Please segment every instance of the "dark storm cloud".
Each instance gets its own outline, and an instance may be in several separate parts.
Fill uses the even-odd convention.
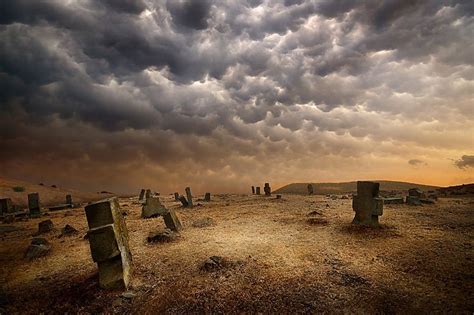
[[[465,169],[470,167],[474,168],[474,155],[463,155],[460,160],[456,160],[454,164],[459,168],[461,169]]]
[[[323,159],[328,156],[352,157],[366,151],[383,156],[406,150],[414,158],[407,163],[415,166],[424,163],[425,150],[455,150],[464,153],[472,144],[471,139],[459,135],[471,130],[474,69],[473,17],[474,5],[472,1],[305,1],[301,0],[203,1],[192,0],[162,1],[59,1],[21,1],[0,2],[0,113],[10,127],[1,126],[1,143],[11,154],[3,155],[1,160],[12,168],[23,160],[23,166],[34,158],[41,164],[65,156],[79,168],[104,160],[113,148],[120,147],[121,158],[115,156],[117,167],[129,168],[135,156],[143,163],[171,165],[185,160],[201,168],[206,176],[220,167],[230,179],[242,173],[242,167],[271,158],[285,170],[284,160]],[[56,140],[43,147],[36,143],[45,142],[53,134]],[[400,143],[409,143],[418,149],[400,148]],[[399,153],[400,163],[406,167],[406,155]],[[73,128],[81,131],[82,138],[73,136]],[[64,129],[64,137],[56,136]],[[68,137],[75,142],[69,146]]]

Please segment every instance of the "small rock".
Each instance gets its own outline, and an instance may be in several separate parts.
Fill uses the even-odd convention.
[[[43,238],[33,238],[32,242],[28,247],[25,253],[25,258],[28,260],[32,260],[41,257],[45,256],[50,252],[51,248],[51,246],[47,240]]]
[[[311,216],[322,215],[322,213],[317,211],[312,211],[310,212],[306,215]]]
[[[75,228],[68,224],[67,223],[63,229],[62,228],[61,235],[66,236],[74,235],[78,233],[78,229],[77,231]]]
[[[278,194],[276,195],[276,199],[281,199],[282,195]]]
[[[152,243],[158,243],[171,242],[176,240],[179,236],[179,234],[170,230],[171,229],[164,229],[164,230],[157,232],[150,232],[147,238],[147,242]]]
[[[38,235],[52,231],[54,226],[52,221],[50,220],[43,220],[45,221],[41,221],[38,225],[38,232],[34,235]]]
[[[136,297],[136,293],[135,293],[132,291],[129,291],[122,293],[121,296],[126,299],[131,299],[135,297]]]

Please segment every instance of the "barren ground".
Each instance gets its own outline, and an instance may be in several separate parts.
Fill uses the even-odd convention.
[[[131,299],[122,298],[119,291],[101,291],[97,284],[96,266],[91,259],[88,241],[83,239],[88,228],[83,209],[55,212],[41,218],[11,224],[20,230],[0,234],[0,279],[8,303],[0,306],[8,313],[88,313],[107,312],[144,314],[159,313],[291,313],[300,312],[321,313],[430,313],[434,312],[471,314],[474,310],[474,264],[473,260],[474,198],[440,199],[437,204],[418,207],[402,205],[385,205],[380,229],[367,229],[350,226],[353,215],[350,199],[331,200],[322,196],[300,196],[284,195],[282,200],[262,196],[222,195],[213,197],[213,201],[190,209],[182,209],[169,197],[164,197],[166,206],[175,208],[184,226],[180,239],[172,243],[146,244],[147,233],[164,228],[163,218],[140,219],[140,208],[135,199],[120,199],[123,209],[130,213],[126,217],[134,266],[134,277],[130,289],[137,295]],[[22,257],[40,220],[51,218],[58,230],[45,236],[53,245],[51,255],[29,262]],[[202,263],[211,255],[223,256],[232,263],[227,268],[211,272],[201,270]],[[77,236],[59,237],[60,229],[69,223],[81,232]],[[208,227],[192,227],[193,222],[206,217],[213,218],[215,225]],[[313,210],[321,213],[308,216]]]

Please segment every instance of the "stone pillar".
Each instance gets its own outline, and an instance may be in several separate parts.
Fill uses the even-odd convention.
[[[174,194],[175,201],[179,201],[179,194],[180,193],[176,192]]]
[[[167,228],[173,231],[177,232],[182,229],[182,225],[174,210],[169,209],[163,216],[164,221]]]
[[[139,201],[144,201],[145,199],[145,189],[141,189],[139,196]]]
[[[187,200],[188,201],[188,205],[192,207],[193,206],[192,195],[190,187],[187,187],[185,188]]]
[[[265,183],[264,187],[264,191],[266,196],[270,196],[271,194],[271,188],[269,184],[270,183]]]
[[[162,205],[160,200],[159,197],[149,197],[151,198],[147,198],[145,203],[142,207],[142,212],[141,214],[142,218],[149,218],[156,217],[162,215],[164,215],[168,210]]]
[[[255,194],[255,187],[253,186],[251,186],[252,192],[252,194]]]
[[[205,193],[204,201],[209,202],[211,201],[211,195],[208,191],[207,193]]]
[[[3,198],[1,199],[0,200],[0,215],[2,215],[14,212],[14,208],[12,205],[11,199],[9,198]]]
[[[38,193],[31,193],[29,194],[28,195],[28,204],[30,216],[35,217],[41,216],[41,209],[39,195]]]
[[[312,184],[308,184],[307,187],[308,193],[309,195],[313,195],[314,193],[313,186]]]
[[[353,209],[355,212],[355,216],[352,223],[367,226],[378,226],[378,216],[381,216],[383,213],[383,198],[379,198],[379,183],[372,182],[366,181],[357,181],[357,194],[353,198]]]
[[[258,185],[256,188],[256,194],[259,195],[260,195],[260,188]]]
[[[145,193],[145,197],[144,201],[146,201],[146,199],[151,197],[152,194],[150,189],[147,189]]]
[[[72,206],[73,204],[72,197],[69,193],[67,196],[66,194],[66,204],[70,205]]]
[[[108,199],[89,204],[85,208],[89,229],[88,233],[92,258],[98,264],[99,274],[99,284],[101,288],[108,289],[127,289],[131,275],[131,265],[132,259],[128,243],[128,233],[124,218],[120,209],[117,197]]]
[[[188,207],[189,205],[188,201],[186,199],[183,195],[180,195],[178,198],[178,199],[182,204],[183,207]]]

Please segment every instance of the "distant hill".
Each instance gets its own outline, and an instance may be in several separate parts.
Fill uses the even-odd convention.
[[[46,207],[65,203],[65,196],[70,193],[74,203],[80,203],[101,200],[113,196],[113,194],[109,193],[85,192],[59,187],[51,187],[51,184],[47,185],[34,184],[22,181],[9,179],[0,178],[0,198],[12,198],[12,203],[21,207],[26,207],[28,200],[28,194],[34,192],[39,193],[41,205]]]
[[[328,194],[339,194],[356,192],[357,188],[357,184],[356,180],[351,182],[331,183],[312,183],[315,194],[323,195]],[[404,191],[413,188],[417,188],[426,191],[437,189],[441,187],[404,182],[380,180],[373,180],[376,182],[380,183],[380,190],[385,191]],[[308,194],[307,187],[308,183],[292,183],[275,190],[274,193],[299,194]]]

